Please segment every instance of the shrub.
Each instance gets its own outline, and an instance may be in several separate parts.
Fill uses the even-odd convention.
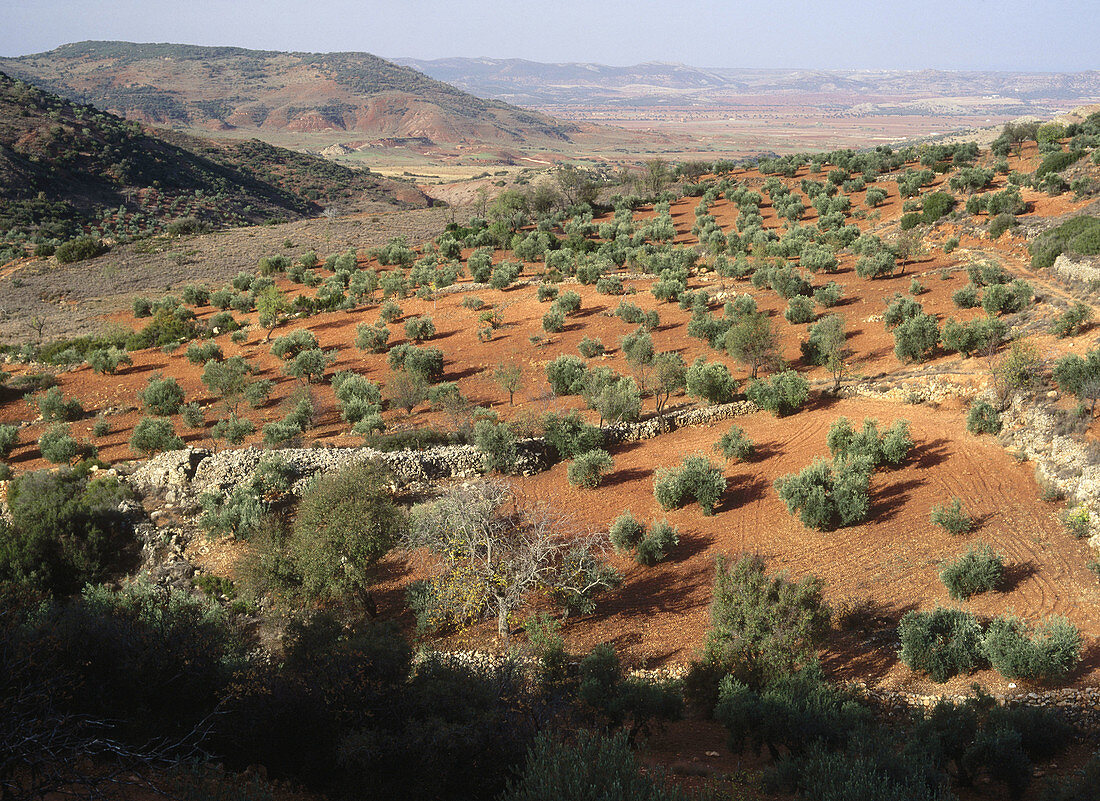
[[[989,224],[987,230],[991,239],[997,239],[1007,230],[1018,225],[1018,222],[1015,216],[1009,213],[1000,213]]]
[[[0,457],[7,458],[19,441],[19,429],[16,425],[0,424]]]
[[[982,642],[982,649],[993,668],[1006,678],[1036,680],[1047,682],[1064,680],[1080,663],[1082,643],[1079,631],[1066,618],[1056,617],[1047,619],[1032,632],[1024,621],[1011,616],[993,618]]]
[[[146,411],[159,416],[169,416],[177,413],[184,400],[184,392],[174,378],[152,378],[148,383],[146,387],[138,393],[139,400]]]
[[[549,801],[553,799],[584,799],[597,797],[602,801],[688,801],[688,795],[666,779],[661,771],[642,772],[625,730],[612,737],[580,729],[575,738],[562,739],[547,731],[540,735],[528,753],[522,771],[516,780],[510,781],[500,801]]]
[[[489,282],[490,287],[499,290],[503,290],[507,288],[517,279],[521,272],[523,265],[519,263],[506,261],[500,263],[493,267],[490,275]]]
[[[759,687],[769,681],[797,673],[813,661],[817,647],[828,631],[830,610],[822,595],[823,582],[812,575],[794,582],[783,573],[768,575],[763,557],[746,555],[733,562],[721,556],[717,559],[715,582],[710,613],[711,623],[704,649],[704,662],[752,687]]]
[[[415,342],[418,342],[430,339],[435,335],[436,331],[432,318],[427,316],[409,318],[405,323],[404,329],[407,338]]]
[[[369,604],[371,573],[369,568],[395,544],[407,526],[405,515],[393,501],[388,490],[389,480],[386,471],[377,464],[364,462],[327,473],[316,480],[302,497],[287,546],[288,554],[301,579],[301,590],[308,599],[339,601],[349,599]]]
[[[731,402],[736,393],[739,382],[733,378],[725,364],[717,361],[708,362],[700,356],[685,372],[686,391],[689,395],[706,401],[713,404],[719,404]]]
[[[292,360],[302,352],[318,348],[319,344],[315,335],[307,329],[302,328],[292,331],[285,335],[276,338],[271,347],[271,353],[282,360]]]
[[[640,564],[651,566],[664,560],[667,556],[670,549],[679,543],[679,532],[666,521],[659,521],[651,526],[649,531],[637,545],[635,556],[636,561]]]
[[[548,333],[556,333],[560,332],[564,329],[565,321],[565,313],[558,309],[552,309],[542,316],[542,329]]]
[[[594,449],[577,455],[568,467],[567,476],[570,483],[575,486],[591,489],[597,488],[605,476],[613,467],[613,460],[609,453],[602,449]]]
[[[1089,325],[1092,315],[1091,307],[1077,301],[1072,307],[1061,314],[1052,326],[1052,333],[1061,338],[1077,335]]]
[[[1003,559],[987,545],[982,544],[975,548],[970,548],[966,553],[956,560],[947,564],[940,573],[940,578],[948,590],[950,597],[956,600],[965,600],[974,595],[994,590],[1002,580],[1004,568]]]
[[[834,459],[840,461],[847,461],[853,458],[864,458],[872,469],[882,464],[898,465],[906,459],[914,444],[909,433],[909,424],[907,420],[897,419],[881,436],[878,432],[877,421],[870,418],[865,418],[862,430],[858,432],[853,430],[849,421],[844,417],[838,417],[831,426],[827,436],[827,444]]]
[[[488,420],[481,420],[475,425],[473,435],[474,445],[482,455],[484,465],[487,470],[494,470],[501,473],[508,473],[514,469],[518,456],[516,439],[507,425],[494,423]]]
[[[107,252],[108,248],[100,239],[90,236],[81,236],[66,242],[57,247],[55,255],[59,263],[68,264],[93,258]]]
[[[181,407],[180,412],[181,418],[185,425],[193,429],[202,428],[205,424],[205,414],[203,408],[196,402],[192,402]],[[105,423],[105,429],[103,433],[96,436],[104,436],[110,428],[106,425],[106,421],[98,421],[97,426],[101,423]]]
[[[85,411],[78,400],[65,400],[59,387],[53,385],[36,401],[39,411],[45,422],[56,421],[61,422],[79,419]]]
[[[974,615],[964,611],[937,607],[934,611],[925,613],[913,611],[908,612],[902,617],[898,629],[898,635],[901,643],[900,658],[910,669],[927,672],[936,683],[946,682],[955,675],[971,673],[980,666],[982,659],[982,631]]]
[[[419,374],[426,382],[434,382],[442,379],[444,368],[444,360],[442,351],[434,347],[418,347],[406,344],[401,344],[390,349],[387,359],[389,366],[393,369]]]
[[[401,308],[396,302],[391,299],[387,299],[380,308],[379,316],[382,321],[388,323],[399,320],[403,313]]]
[[[987,353],[995,350],[1003,341],[1008,329],[1007,323],[995,318],[988,317],[983,319],[976,319],[966,323],[960,323],[952,318],[945,322],[942,334],[942,344],[945,351],[956,351],[967,357],[976,352]]]
[[[94,349],[87,354],[87,360],[93,371],[99,374],[115,374],[121,365],[132,365],[132,359],[127,352],[116,347],[112,346],[107,348]]]
[[[245,387],[242,395],[251,408],[259,408],[267,402],[273,390],[274,385],[272,381],[268,379],[262,379],[248,383]]]
[[[996,284],[989,286],[983,291],[981,303],[983,309],[990,315],[1002,313],[1015,313],[1021,311],[1031,302],[1033,295],[1032,287],[1026,282],[1019,280],[1014,280],[1010,285]]]
[[[149,455],[165,451],[178,450],[184,448],[184,442],[176,433],[170,421],[163,417],[143,417],[134,428],[129,443],[130,447],[133,451]]]
[[[750,383],[747,393],[748,399],[761,408],[770,411],[777,417],[792,414],[802,408],[809,396],[809,382],[795,371],[788,370],[773,376],[767,381],[756,379]]]
[[[1002,427],[1000,414],[994,406],[986,401],[979,400],[972,403],[969,409],[967,417],[967,431],[977,435],[984,434],[998,435]]]
[[[609,530],[609,538],[615,550],[621,553],[634,549],[644,538],[646,531],[644,524],[633,517],[634,516],[628,511],[622,513],[612,524]]]
[[[895,346],[895,355],[904,362],[918,362],[929,358],[935,350],[939,342],[940,336],[939,326],[932,315],[921,313],[904,321],[894,330]]]
[[[43,458],[54,464],[69,464],[80,454],[82,449],[79,443],[72,437],[69,427],[59,422],[41,434],[38,440],[38,446]]]
[[[587,372],[587,368],[583,359],[567,354],[563,354],[548,363],[545,369],[547,378],[553,392],[557,395],[561,396],[573,394],[580,394],[584,389],[584,382]]]
[[[792,324],[800,324],[812,322],[815,317],[814,306],[814,302],[811,298],[800,295],[791,298],[784,313],[784,317]]]
[[[122,533],[129,530],[121,524],[116,506],[126,495],[125,487],[115,480],[105,478],[89,481],[81,474],[64,468],[58,471],[42,471],[26,473],[13,480],[6,497],[11,521],[0,525],[0,584],[14,585],[34,593],[66,595],[77,591],[86,584],[102,581],[126,546]]]
[[[583,453],[600,448],[603,443],[603,433],[601,429],[585,422],[578,412],[574,411],[564,416],[548,413],[542,421],[546,442],[554,449],[559,459],[573,459]]]
[[[207,361],[214,360],[221,360],[224,356],[222,349],[217,343],[210,341],[201,343],[196,342],[189,345],[186,352],[186,357],[189,363],[196,365],[204,365]]]
[[[604,354],[605,350],[603,343],[598,339],[593,339],[586,336],[578,343],[578,351],[583,357],[591,359]]]
[[[978,289],[975,284],[971,283],[966,286],[954,292],[952,296],[952,300],[955,306],[959,308],[975,308],[981,305],[978,295]]]
[[[679,468],[666,468],[656,470],[654,478],[654,495],[659,505],[666,510],[678,508],[693,500],[698,502],[705,516],[712,516],[716,506],[726,488],[726,479],[719,467],[713,466],[706,457],[701,455],[686,456]]]
[[[934,506],[930,513],[930,521],[952,534],[956,535],[969,532],[973,527],[973,519],[964,511],[960,497],[954,497],[951,503],[945,506],[941,505]]]
[[[744,461],[750,458],[754,452],[754,443],[747,437],[742,429],[735,425],[715,443],[714,450],[722,455],[727,460],[733,459]]]
[[[551,284],[543,283],[537,287],[537,300],[540,302],[550,302],[555,300],[558,296],[559,291],[557,286]]]
[[[365,324],[357,325],[356,348],[373,353],[381,353],[385,352],[390,334],[389,330],[383,325],[377,324],[373,325]]]
[[[816,302],[826,308],[832,308],[839,304],[843,296],[843,288],[833,280],[823,286],[815,289],[813,297]]]
[[[790,514],[798,513],[803,525],[821,530],[829,530],[862,522],[866,519],[869,511],[869,481],[872,467],[868,459],[852,458],[847,460],[831,462],[819,459],[798,473],[790,474],[777,479],[774,485],[778,495],[785,503]]]
[[[210,435],[213,440],[223,440],[229,445],[239,445],[249,436],[255,432],[255,425],[251,420],[239,418],[232,414],[227,418],[219,420],[211,428]]]

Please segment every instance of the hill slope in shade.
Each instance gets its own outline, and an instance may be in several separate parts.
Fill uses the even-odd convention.
[[[141,125],[85,105],[79,105],[0,73],[0,231],[35,231],[47,237],[66,238],[117,212],[115,235],[138,235],[156,230],[164,221],[188,215],[215,226],[317,215],[325,204],[379,202],[388,205],[425,205],[425,198],[415,189],[309,156],[255,141],[217,142],[169,132],[162,137],[144,130]]]
[[[251,129],[267,132],[353,131],[374,139],[420,138],[449,143],[510,144],[567,140],[576,127],[494,100],[483,100],[414,70],[366,53],[294,53],[170,44],[137,44],[125,42],[83,42],[61,46],[49,52],[0,60],[0,69],[76,100],[143,122],[182,127],[205,127],[212,130]]]

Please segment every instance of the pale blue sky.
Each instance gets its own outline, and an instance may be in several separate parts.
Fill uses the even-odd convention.
[[[451,56],[521,58],[537,61],[584,61],[620,65],[649,61],[674,61],[698,66],[845,69],[990,69],[1040,71],[1100,70],[1096,33],[1100,28],[1100,5],[1094,0],[914,0],[903,4],[887,0],[760,0],[756,2],[703,0],[549,0],[543,3],[526,0],[390,0],[313,0],[235,0],[0,0],[0,54],[11,56],[39,52],[73,40],[106,39],[239,46],[260,49],[315,51],[363,50],[387,57],[441,58]]]

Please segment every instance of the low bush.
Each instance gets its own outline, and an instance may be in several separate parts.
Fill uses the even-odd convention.
[[[129,443],[130,447],[133,451],[147,455],[173,450],[181,450],[184,446],[184,442],[176,433],[170,421],[163,417],[144,417],[134,427]]]
[[[735,459],[739,461],[745,461],[753,456],[755,448],[754,443],[747,437],[742,429],[735,425],[714,444],[714,450],[722,455],[726,460]]]
[[[869,511],[869,483],[872,466],[866,458],[853,458],[843,461],[835,462],[819,459],[798,473],[788,474],[777,479],[774,486],[780,498],[784,501],[790,514],[798,513],[802,523],[811,528],[826,530],[853,525],[865,521]]]
[[[966,600],[972,596],[996,589],[1003,577],[1004,568],[1003,559],[986,544],[971,548],[957,560],[948,563],[940,573],[940,578],[948,590],[950,597],[956,600]]]
[[[931,356],[935,350],[940,340],[940,332],[938,324],[932,315],[921,313],[902,322],[894,329],[895,347],[895,355],[904,362],[918,362],[923,361]]]
[[[605,353],[605,348],[602,342],[598,339],[593,339],[586,336],[577,344],[578,351],[582,356],[589,359],[601,356]]]
[[[686,369],[685,378],[687,394],[713,404],[730,403],[735,396],[739,383],[730,373],[726,365],[720,361],[708,362],[700,356]]]
[[[405,322],[404,329],[407,338],[414,342],[419,342],[430,339],[435,336],[436,330],[433,320],[430,316],[420,316],[411,318]]]
[[[578,412],[574,411],[562,416],[550,412],[544,416],[541,422],[544,431],[545,441],[553,448],[559,459],[573,459],[586,452],[599,449],[603,446],[604,436],[601,429],[586,422]]]
[[[901,644],[900,659],[912,669],[928,673],[934,682],[942,683],[959,674],[968,674],[979,668],[983,661],[981,628],[974,615],[964,611],[937,607],[933,612],[908,612],[902,617],[898,629],[898,634]]]
[[[814,302],[811,298],[800,295],[794,297],[789,300],[788,305],[784,312],[784,316],[791,324],[802,324],[811,322],[815,319]]]
[[[83,448],[73,437],[68,426],[59,422],[43,432],[38,439],[38,447],[43,458],[52,463],[66,465],[71,463],[77,456],[81,455]]]
[[[802,408],[809,396],[809,382],[796,371],[788,370],[772,376],[768,381],[757,379],[751,381],[747,391],[747,398],[761,408],[769,411],[778,417],[794,413]]]
[[[44,394],[37,399],[37,405],[44,422],[59,422],[72,421],[80,418],[84,412],[82,404],[76,399],[66,400],[58,386],[51,386]]]
[[[647,533],[636,546],[635,559],[639,564],[651,566],[664,560],[672,548],[679,543],[679,532],[666,521],[660,521],[653,524]]]
[[[363,323],[357,326],[356,347],[362,350],[372,353],[385,353],[390,335],[388,328],[384,325],[378,324],[372,325]]]
[[[935,525],[954,535],[966,533],[972,530],[974,523],[973,519],[964,511],[960,497],[954,497],[951,503],[946,505],[935,505],[930,512],[930,521]]]
[[[993,618],[982,642],[982,649],[993,668],[1006,678],[1052,682],[1064,680],[1080,663],[1082,642],[1079,630],[1063,617],[1048,618],[1032,631],[1025,622],[1014,616]]]
[[[967,431],[976,435],[987,434],[995,435],[1000,433],[1002,426],[1000,414],[994,406],[986,401],[979,400],[971,403],[967,417]]]
[[[55,255],[60,264],[68,264],[93,258],[107,252],[109,248],[98,238],[90,236],[82,236],[65,242],[56,248]]]
[[[721,470],[710,463],[706,457],[699,455],[685,457],[680,467],[657,469],[654,478],[654,495],[659,505],[666,511],[681,507],[693,500],[698,502],[705,516],[713,515],[716,506],[726,488],[726,479]]]
[[[614,461],[608,452],[602,449],[593,449],[577,455],[569,465],[567,471],[568,481],[574,486],[590,489],[598,488],[605,475],[613,468]]]
[[[634,517],[628,510],[615,519],[609,530],[609,538],[615,550],[622,553],[631,551],[642,541],[646,532],[645,525]]]
[[[189,363],[197,366],[202,365],[211,360],[221,360],[224,356],[222,349],[216,342],[208,341],[203,343],[195,342],[189,345],[186,351],[186,357]]]

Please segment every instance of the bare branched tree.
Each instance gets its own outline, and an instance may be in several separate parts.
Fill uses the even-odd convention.
[[[512,488],[502,481],[454,488],[436,502],[415,510],[405,546],[410,549],[426,548],[440,570],[432,580],[435,622],[460,625],[495,615],[501,642],[508,645],[510,616],[531,601],[535,593],[548,592],[568,610],[590,611],[594,596],[618,583],[618,575],[603,563],[604,540],[595,533],[577,533],[570,520],[544,505],[521,504]]]

